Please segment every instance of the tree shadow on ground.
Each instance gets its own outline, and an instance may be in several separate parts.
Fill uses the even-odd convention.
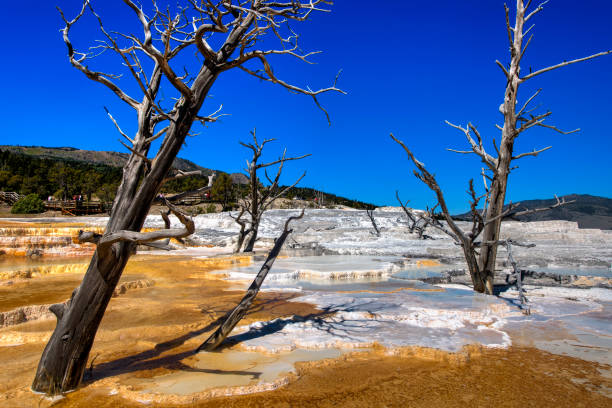
[[[189,340],[213,329],[222,322],[225,316],[216,319],[201,329],[191,331],[181,336],[171,340],[157,344],[153,349],[147,350],[134,355],[121,358],[93,366],[93,361],[91,366],[86,372],[82,382],[86,383],[93,382],[105,378],[128,373],[154,369],[162,367],[169,367],[176,366],[182,360],[195,354],[195,350],[191,350],[166,356],[159,358],[155,358],[166,352],[182,345]]]
[[[95,357],[83,378],[84,385],[101,379],[134,372],[152,370],[163,367],[177,370],[207,372],[218,374],[233,374],[253,376],[258,373],[250,372],[198,369],[185,365],[181,361],[196,354],[195,349],[159,357],[164,353],[181,346],[191,339],[213,330],[224,321],[233,308],[227,310],[213,311],[202,308],[202,313],[212,315],[223,312],[223,315],[215,319],[205,326],[168,341],[157,344],[154,348],[136,354],[95,365]],[[268,330],[262,329],[256,332],[251,330],[247,332],[253,338],[270,334],[281,329],[292,321],[309,320],[322,321],[324,317],[333,314],[336,310],[328,309],[305,316],[294,316],[286,320],[282,326],[273,322],[283,319],[272,320]],[[248,311],[247,315],[251,315],[261,311],[268,307],[274,307],[274,303],[286,300],[286,296],[281,296],[259,302]],[[250,338],[239,335],[227,339],[217,351]],[[268,326],[267,322],[264,326]]]
[[[374,301],[357,304],[353,301],[340,305],[335,305],[323,308],[318,312],[302,316],[295,315],[288,318],[278,318],[271,321],[265,322],[256,327],[252,327],[247,331],[243,333],[228,337],[216,351],[247,341],[273,334],[282,331],[287,325],[296,323],[309,322],[314,329],[330,334],[333,336],[347,341],[360,342],[360,338],[355,336],[368,329],[366,323],[377,320],[377,316],[375,312],[367,308],[376,304]],[[367,318],[347,318],[336,313],[340,312],[356,312],[354,311],[363,312],[371,317]]]

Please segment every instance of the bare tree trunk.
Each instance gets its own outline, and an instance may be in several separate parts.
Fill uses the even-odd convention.
[[[95,336],[105,310],[131,254],[135,251],[136,243],[120,241],[116,243],[100,257],[99,247],[94,254],[81,285],[74,291],[72,300],[67,308],[56,313],[58,319],[56,327],[41,357],[32,387],[36,391],[54,394],[75,389],[81,381]],[[190,127],[192,112],[199,110],[199,105],[189,109],[185,108],[183,118],[170,126],[168,143],[162,146],[155,165],[140,184],[140,177],[144,169],[144,161],[133,154],[124,168],[124,175],[104,235],[120,231],[140,231],[143,225],[152,202],[160,188],[174,158],[182,145]],[[216,77],[211,75],[207,78],[209,83],[203,83],[202,92],[206,92]]]
[[[380,237],[380,231],[376,223],[374,216],[374,210],[366,209],[366,213],[371,222],[374,229],[377,237]]]
[[[295,48],[287,48],[283,41],[281,49],[257,49],[250,34],[254,24],[263,19],[268,25],[256,26],[259,35],[273,30],[280,40],[278,32],[281,23],[306,20],[312,11],[319,10],[324,0],[314,0],[308,3],[292,3],[290,8],[283,3],[260,0],[238,6],[231,2],[187,1],[175,16],[161,10],[153,0],[151,18],[144,9],[131,0],[123,0],[138,22],[142,31],[141,37],[106,30],[89,0],[83,0],[80,12],[74,19],[68,20],[60,9],[65,26],[62,31],[70,63],[90,79],[107,87],[121,100],[137,112],[138,122],[136,135],[132,138],[122,131],[115,119],[107,112],[119,132],[131,145],[121,142],[132,153],[123,170],[122,178],[104,235],[83,234],[89,241],[98,245],[81,284],[76,290],[68,307],[54,305],[52,310],[59,321],[42,355],[32,387],[36,391],[54,394],[74,389],[80,383],[95,335],[106,308],[128,260],[138,244],[169,237],[183,237],[193,232],[193,222],[177,211],[173,211],[185,225],[186,230],[169,230],[165,235],[156,232],[139,233],[152,203],[194,122],[206,123],[215,121],[217,112],[207,117],[198,116],[203,102],[219,74],[235,68],[240,68],[261,80],[278,84],[293,92],[311,96],[317,106],[329,116],[317,99],[317,95],[328,91],[343,92],[334,86],[314,91],[287,83],[275,76],[266,57],[269,53],[291,55],[305,61],[309,54],[301,55],[296,41]],[[140,102],[125,91],[114,81],[122,75],[92,70],[90,61],[102,53],[92,49],[113,52],[123,60],[120,68],[137,82],[129,90],[143,93]],[[70,30],[87,11],[97,22],[104,38],[86,52],[77,52],[69,37]],[[195,76],[188,72],[177,76],[172,67],[173,58],[196,51],[199,71]],[[163,109],[157,99],[163,75],[176,101],[170,109]],[[154,159],[147,158],[152,141],[164,136]],[[252,71],[243,65],[251,60],[260,62],[264,71]],[[216,50],[207,42],[213,37],[212,45],[221,47]],[[153,68],[149,76],[145,71],[150,64]]]
[[[517,15],[513,31],[514,35],[510,45],[511,49],[511,60],[508,72],[503,104],[501,109],[504,116],[504,124],[502,130],[501,139],[495,171],[487,199],[488,206],[484,219],[493,221],[485,225],[483,232],[483,242],[489,242],[493,244],[484,244],[481,250],[479,262],[480,268],[486,279],[485,290],[487,294],[493,294],[493,284],[497,254],[497,243],[499,239],[508,178],[513,154],[514,140],[518,135],[517,126],[518,116],[516,112],[517,95],[520,82],[520,64],[523,48],[522,44],[525,9],[522,0],[518,0],[516,8]]]
[[[242,249],[244,241],[247,235],[250,230],[246,230],[246,221],[242,219],[243,215],[244,215],[246,210],[244,206],[241,206],[241,210],[239,214],[235,217],[231,215],[230,211],[229,216],[235,220],[240,226],[240,229],[234,251],[234,253],[239,253]]]
[[[493,294],[493,283],[496,264],[497,252],[497,246],[496,242],[499,240],[502,218],[499,216],[502,215],[505,198],[507,175],[506,173],[505,180],[499,180],[491,186],[491,192],[490,201],[487,214],[486,219],[491,219],[497,216],[499,218],[491,222],[484,227],[482,234],[484,244],[481,249],[479,261],[479,268],[485,280],[484,284],[484,288],[474,289],[482,293]],[[488,241],[492,244],[487,244]]]
[[[234,253],[239,253],[241,250],[243,246],[244,241],[247,234],[245,232],[245,228],[246,227],[242,226],[238,236],[237,242],[234,251]]]
[[[250,233],[248,234],[246,243],[243,252],[252,252],[257,238],[259,223],[259,218],[260,210],[259,205],[258,182],[256,167],[254,167],[252,172],[250,170],[250,189],[251,193],[250,202],[251,206],[250,210],[251,218]],[[256,160],[253,160],[252,166],[256,166]]]
[[[252,252],[257,239],[259,223],[258,221],[257,223],[253,224],[251,228],[252,228],[249,234],[247,234],[247,240],[243,250],[243,252]]]
[[[463,247],[464,256],[466,261],[472,282],[474,291],[481,293],[485,292],[487,285],[487,277],[480,268],[473,248],[469,248]]]
[[[198,347],[197,351],[212,351],[218,347],[245,315],[259,291],[263,282],[271,268],[281,249],[287,237],[293,231],[288,229],[290,221],[302,218],[304,214],[304,209],[299,216],[291,217],[286,221],[284,230],[280,237],[277,238],[275,244],[254,280],[248,289],[247,292],[238,305],[232,310],[214,333],[203,343]]]

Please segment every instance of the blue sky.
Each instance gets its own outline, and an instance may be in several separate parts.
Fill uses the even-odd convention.
[[[317,65],[308,65],[284,58],[274,59],[275,74],[298,85],[316,88],[330,85],[338,69],[344,69],[338,84],[348,95],[328,94],[319,98],[331,114],[331,127],[309,97],[292,94],[273,84],[261,82],[239,71],[225,73],[215,84],[202,113],[214,112],[221,103],[230,115],[202,130],[200,135],[190,139],[179,155],[206,167],[240,172],[249,153],[237,141],[248,140],[253,127],[262,138],[278,138],[267,153],[270,159],[278,156],[285,145],[293,155],[312,153],[312,157],[286,165],[285,183],[306,169],[308,173],[300,185],[379,204],[394,204],[396,189],[417,208],[433,204],[433,194],[415,178],[403,151],[389,139],[389,131],[401,138],[438,178],[453,212],[467,209],[466,189],[469,178],[478,176],[480,166],[477,158],[448,152],[446,148],[465,148],[465,136],[444,124],[444,119],[463,125],[471,120],[486,138],[499,135],[493,124],[501,122],[498,107],[503,98],[505,80],[494,60],[508,61],[503,2],[494,0],[467,1],[441,0],[436,2],[339,0],[332,7],[332,13],[314,15],[310,22],[294,25],[304,50],[323,50],[313,58]],[[136,118],[108,89],[89,80],[69,65],[59,29],[63,25],[55,8],[56,3],[73,16],[80,1],[56,0],[49,2],[10,2],[4,5],[4,34],[0,39],[3,55],[0,74],[3,79],[0,109],[3,125],[1,144],[72,146],[84,149],[125,151],[103,109],[106,105],[129,133],[134,131]],[[543,110],[553,110],[551,122],[565,129],[581,128],[581,133],[564,136],[551,131],[535,130],[518,138],[515,152],[552,145],[552,149],[535,158],[523,158],[511,176],[508,199],[514,201],[574,193],[612,196],[611,135],[612,55],[545,74],[521,90],[520,101],[525,99],[537,88],[544,88],[539,100]],[[612,2],[605,0],[576,1],[552,0],[535,19],[535,37],[525,57],[524,68],[538,68],[612,48]],[[121,1],[94,2],[107,27],[138,31],[137,22]],[[89,19],[74,32],[76,45],[85,45],[101,36]],[[111,67],[113,61],[101,62]]]

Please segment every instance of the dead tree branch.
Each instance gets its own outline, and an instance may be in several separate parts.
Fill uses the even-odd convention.
[[[371,222],[375,232],[376,237],[380,237],[380,231],[376,223],[374,216],[374,209],[366,209],[366,213]]]
[[[401,200],[399,196],[399,193],[396,189],[396,198],[402,209],[407,217],[409,221],[409,230],[411,234],[413,232],[417,222],[417,218],[412,214],[412,212],[408,210],[407,205],[410,200],[406,201],[405,203]]]
[[[196,352],[205,351],[212,351],[218,347],[227,337],[248,311],[260,289],[268,273],[272,267],[287,237],[292,231],[289,227],[290,222],[301,219],[304,215],[304,208],[299,215],[290,217],[286,220],[282,234],[276,239],[274,247],[270,251],[266,260],[242,299],[236,307],[231,311],[213,334],[203,343],[197,348]]]
[[[97,247],[98,254],[111,250],[113,244],[120,242],[130,242],[139,245],[145,245],[159,240],[172,238],[179,239],[187,237],[195,232],[195,226],[192,219],[185,213],[177,207],[164,199],[164,203],[168,208],[171,213],[175,215],[184,226],[184,228],[169,228],[169,224],[166,220],[166,229],[143,233],[126,230],[117,231],[103,235],[86,231],[79,231],[78,241],[82,243],[94,243]]]
[[[409,232],[412,233],[416,231],[419,239],[423,239],[427,237],[425,234],[427,227],[432,224],[432,220],[430,219],[429,214],[423,215],[415,215],[412,211],[407,208],[408,200],[405,203],[400,199],[398,191],[396,189],[396,198],[407,217],[409,221]]]
[[[240,142],[241,145],[252,151],[252,159],[248,161],[246,170],[249,178],[249,191],[247,197],[239,203],[241,210],[240,216],[234,219],[241,226],[236,251],[251,252],[253,249],[256,241],[261,218],[266,210],[277,200],[298,184],[306,174],[305,172],[293,183],[286,187],[281,188],[279,184],[285,162],[299,160],[310,156],[310,154],[292,157],[286,157],[286,149],[284,149],[282,156],[277,160],[261,163],[260,161],[265,145],[276,139],[266,139],[261,142],[258,141],[256,134],[256,129],[250,132],[253,138],[253,143]],[[269,183],[269,187],[263,187],[260,182],[257,172],[263,168],[266,179]],[[267,169],[278,164],[278,167],[274,178],[269,177],[267,173]],[[242,219],[243,214],[249,217],[248,221]],[[248,228],[242,225],[248,223]]]
[[[529,156],[535,156],[551,148],[549,147],[513,155],[515,139],[530,128],[543,127],[565,134],[576,132],[565,132],[556,127],[544,122],[552,115],[550,111],[537,114],[530,114],[536,109],[527,109],[542,90],[538,90],[529,97],[517,111],[517,104],[519,87],[525,82],[541,74],[569,65],[589,60],[610,54],[612,50],[600,52],[586,57],[563,62],[521,76],[521,62],[534,35],[527,37],[533,26],[526,28],[525,23],[543,10],[545,2],[529,12],[531,1],[517,0],[515,20],[511,23],[509,7],[505,6],[505,21],[510,53],[510,62],[506,65],[496,60],[497,66],[501,68],[504,74],[505,89],[503,101],[498,110],[504,117],[503,126],[496,125],[502,134],[499,144],[492,138],[496,156],[489,154],[484,147],[483,139],[476,127],[470,123],[465,127],[446,122],[450,126],[459,130],[465,135],[469,146],[467,150],[448,149],[457,153],[477,155],[484,164],[488,174],[483,170],[482,174],[485,191],[482,195],[477,194],[471,180],[469,186],[470,204],[472,219],[472,227],[470,232],[461,231],[451,217],[445,203],[443,193],[432,174],[427,171],[422,163],[417,160],[406,146],[392,136],[394,140],[402,146],[417,169],[414,174],[434,192],[448,228],[437,222],[432,223],[433,226],[446,232],[461,244],[476,291],[492,294],[498,244],[502,220],[508,218],[546,210],[538,209],[515,212],[517,205],[505,205],[508,177],[511,171],[515,169],[513,161]],[[481,252],[477,253],[475,240],[482,235],[482,245],[478,245]],[[483,211],[478,210],[478,204],[484,198]],[[546,209],[554,208],[564,204],[557,199],[558,203]]]

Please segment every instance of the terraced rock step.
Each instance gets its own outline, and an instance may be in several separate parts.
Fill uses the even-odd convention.
[[[47,319],[55,316],[49,311],[50,304],[46,305],[32,305],[20,307],[10,311],[0,313],[0,327],[5,327],[12,326],[30,321],[41,319]],[[64,304],[68,304],[67,300]]]
[[[590,288],[594,287],[612,289],[612,279],[605,276],[591,276],[572,274],[566,274],[528,270],[522,270],[523,283],[527,285],[551,287]],[[471,281],[470,277],[465,270],[451,270],[441,272],[439,276],[427,277],[417,279],[426,283],[433,284],[448,284],[453,283],[460,284],[471,285]],[[495,277],[495,286],[510,286],[515,283],[510,274],[497,273]]]
[[[5,312],[0,312],[0,328],[5,327],[12,326],[36,320],[54,318],[54,316],[49,310],[50,304],[45,304],[43,305],[32,305],[24,306]],[[155,282],[149,279],[141,279],[122,283],[118,285],[112,297],[117,297],[123,295],[128,292],[136,289],[147,288],[154,286]],[[63,304],[67,305],[69,300],[66,300]]]
[[[86,228],[101,233],[104,229],[100,227],[85,227],[84,225],[58,226],[50,226],[46,222],[39,225],[35,223],[27,223],[22,226],[18,226],[16,222],[7,227],[0,227],[0,256],[12,256],[19,257],[38,258],[44,256],[67,256],[90,255],[93,251],[95,247],[91,244],[78,244],[76,240],[79,230]]]
[[[113,298],[124,294],[128,291],[136,289],[153,287],[156,283],[152,280],[146,279],[141,279],[143,280],[138,280],[121,283],[117,286],[113,294]]]

